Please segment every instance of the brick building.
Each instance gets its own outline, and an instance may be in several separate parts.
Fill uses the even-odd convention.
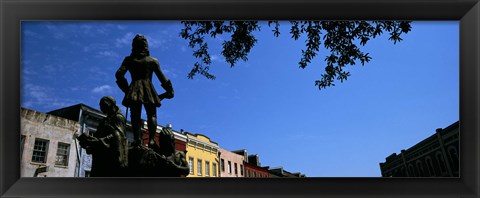
[[[439,128],[434,134],[406,150],[401,150],[400,154],[394,153],[387,157],[385,162],[380,163],[380,168],[382,177],[459,177],[459,123],[458,121],[443,129]]]
[[[271,167],[273,168],[267,167],[270,174],[270,177],[290,177],[295,178],[295,177],[299,178],[302,177],[306,177],[305,174],[299,173],[301,172],[292,173],[288,171],[284,170],[284,168],[280,166],[281,167]]]
[[[231,151],[234,153],[244,156],[244,160],[243,164],[244,168],[244,176],[247,177],[269,177],[268,167],[261,167],[261,164],[259,159],[259,155],[256,154],[252,155],[248,155],[248,151],[244,149],[242,150]]]

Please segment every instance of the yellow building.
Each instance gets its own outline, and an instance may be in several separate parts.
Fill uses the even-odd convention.
[[[186,152],[187,150],[186,157],[190,167],[190,174],[186,177],[219,177],[219,169],[218,150],[219,148],[217,143],[212,141],[206,136],[201,134],[197,134],[185,133],[187,137]]]

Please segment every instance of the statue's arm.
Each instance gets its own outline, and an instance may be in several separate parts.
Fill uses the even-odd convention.
[[[107,129],[104,129],[110,131],[109,135],[100,139],[102,143],[101,145],[107,148],[111,147],[112,145],[111,144],[115,144],[119,145],[119,141],[122,141],[122,137],[124,137],[126,132],[125,131],[125,119],[123,115],[117,114],[115,118],[116,119],[113,119],[109,120],[105,127]],[[113,146],[117,146],[115,145],[113,145]]]
[[[190,171],[189,167],[187,166],[178,166],[176,165],[178,169],[180,172],[180,174],[184,175],[188,175]]]
[[[92,141],[91,148],[94,149],[107,149],[111,147],[111,139],[115,138],[113,134],[110,134],[104,137],[98,138],[94,141]]]
[[[165,90],[166,92],[160,95],[158,96],[163,99],[164,98],[170,99],[174,97],[174,90],[171,82],[163,73],[160,67],[158,60],[155,60],[154,58],[154,67],[153,65],[154,71],[155,73],[161,83],[161,85]]]
[[[109,131],[107,136],[103,137],[95,137],[91,136],[87,137],[83,134],[78,138],[82,147],[86,149],[88,154],[96,153],[95,151],[106,149],[120,145],[120,141],[124,141],[122,137],[125,137],[125,119],[122,114],[117,114],[115,119],[109,120],[101,127],[101,130],[105,130]]]
[[[91,136],[88,136],[88,137],[82,134],[78,139],[82,148],[86,149],[87,154],[92,154],[96,151],[103,148],[108,148],[108,145],[105,145],[104,142],[103,138],[99,138]],[[107,137],[108,139],[108,136]]]
[[[117,113],[115,117],[116,118],[109,121],[111,121],[108,125],[108,129],[112,131],[111,135],[112,135],[109,139],[108,143],[109,143],[111,147],[116,149],[120,152],[123,151],[121,147],[126,145],[127,144],[122,144],[123,141],[126,141],[126,127],[125,129],[126,123],[125,118],[121,113]],[[126,150],[128,148],[122,148]]]
[[[77,141],[78,140],[81,147],[87,149],[90,145],[91,140],[95,138],[94,137],[88,136],[83,133],[81,135],[77,137]]]
[[[125,75],[127,71],[127,58],[125,58],[120,67],[116,72],[115,76],[116,78],[116,82],[119,88],[125,93],[128,91],[128,82],[126,78],[125,79]]]
[[[180,159],[180,165],[177,165],[177,167],[181,172],[182,175],[188,175],[190,171],[188,164],[185,158],[185,155],[181,155],[177,157],[181,158]]]
[[[104,124],[102,128],[98,127],[99,131],[95,132],[97,133],[104,134],[108,134],[108,135],[101,137],[93,137],[88,140],[88,148],[93,151],[100,150],[102,150],[110,148],[111,144],[110,146],[111,139],[113,139],[114,138],[112,129],[107,125],[109,124]],[[111,132],[106,132],[106,130],[110,131]]]
[[[167,164],[174,167],[181,175],[188,175],[190,171],[188,164],[186,161],[185,156],[183,153],[177,152],[172,156],[167,158]]]

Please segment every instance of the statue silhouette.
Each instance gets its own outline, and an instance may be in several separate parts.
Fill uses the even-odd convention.
[[[126,107],[131,109],[131,121],[134,138],[134,145],[138,145],[141,144],[141,137],[140,133],[141,125],[141,117],[142,105],[144,106],[147,116],[147,122],[149,134],[149,147],[155,146],[155,142],[154,140],[157,124],[156,108],[161,106],[161,102],[164,98],[170,99],[174,97],[174,92],[172,84],[163,73],[157,59],[149,55],[148,44],[147,39],[142,35],[136,35],[132,43],[132,53],[124,59],[120,67],[115,74],[118,86],[125,94],[122,103]],[[158,96],[152,82],[152,76],[154,72],[166,92]],[[130,72],[132,81],[129,85],[125,77],[126,71]]]
[[[101,110],[106,116],[99,124],[95,133],[91,136],[87,134],[82,134],[77,137],[82,148],[86,149],[87,154],[92,154],[92,160],[91,177],[111,177],[126,176],[126,169],[128,165],[127,146],[125,123],[125,118],[118,107],[114,98],[110,96],[106,96],[101,98],[99,105]]]

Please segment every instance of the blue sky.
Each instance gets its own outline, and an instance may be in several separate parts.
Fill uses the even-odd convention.
[[[362,49],[373,57],[365,66],[357,65],[347,67],[352,74],[347,81],[320,91],[314,84],[324,70],[324,58],[327,54],[324,48],[305,70],[298,67],[304,42],[290,39],[288,23],[282,23],[280,37],[276,39],[267,24],[262,22],[262,31],[255,33],[258,41],[250,53],[248,62],[240,62],[232,68],[224,62],[220,52],[223,36],[208,40],[213,61],[210,71],[217,77],[214,81],[197,75],[193,80],[186,77],[196,60],[187,42],[178,35],[182,26],[179,21],[102,21],[48,22],[22,22],[21,106],[43,112],[81,103],[97,108],[99,99],[106,95],[113,95],[119,103],[124,95],[116,85],[114,75],[124,57],[130,54],[132,38],[138,33],[146,36],[149,43],[151,56],[158,58],[162,69],[175,88],[175,98],[164,101],[162,107],[157,110],[159,124],[172,123],[174,129],[207,135],[221,147],[228,150],[247,149],[249,154],[259,154],[262,166],[282,166],[290,172],[301,172],[310,177],[381,177],[379,165],[388,155],[410,147],[434,133],[436,128],[443,128],[459,120],[459,27],[457,21],[439,22],[412,22],[412,31],[403,36],[403,41],[394,45],[386,35],[369,41]],[[158,92],[164,92],[155,78],[154,83]]]

